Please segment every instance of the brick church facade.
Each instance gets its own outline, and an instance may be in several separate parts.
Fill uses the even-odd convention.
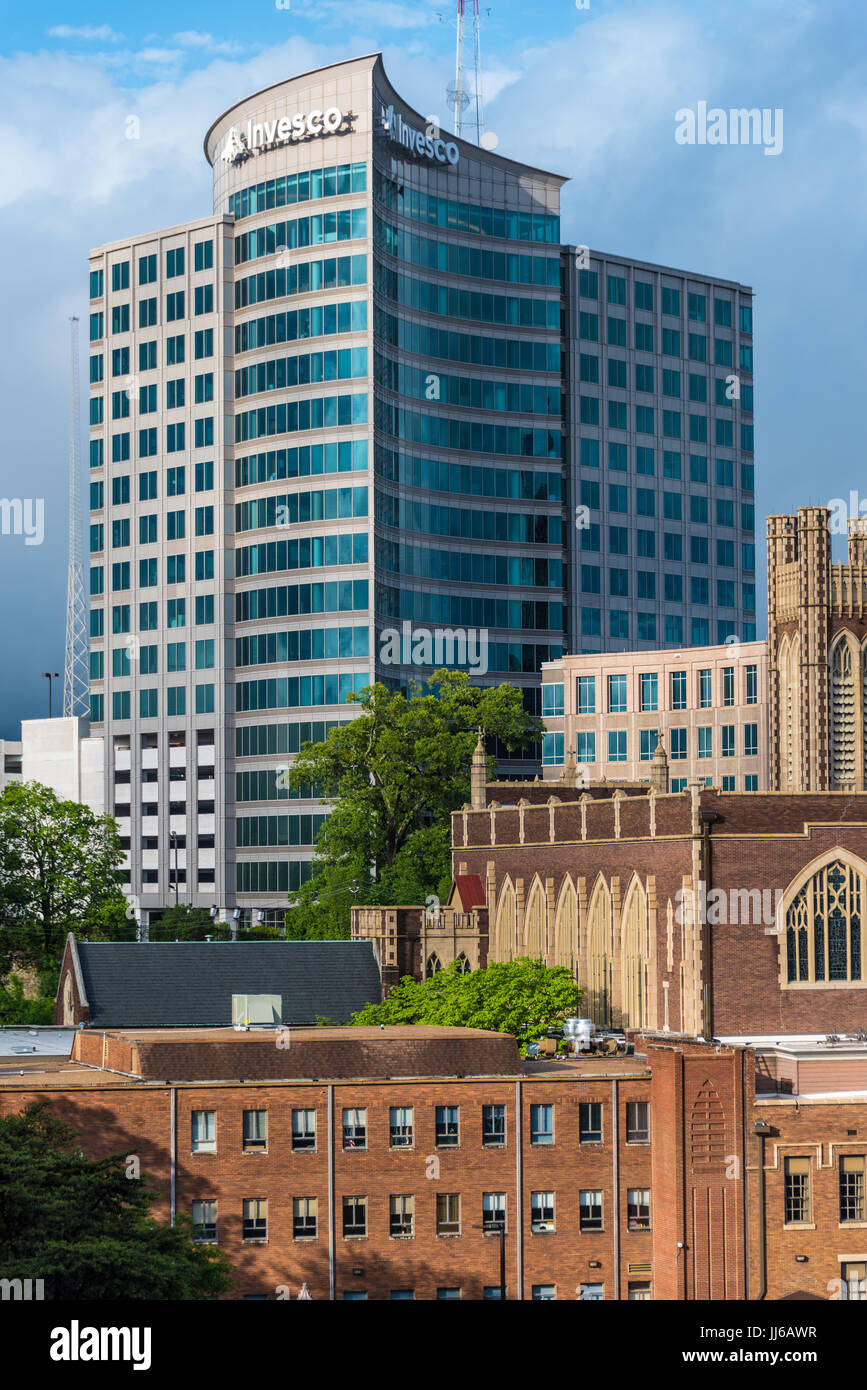
[[[770,793],[728,792],[694,783],[673,794],[661,745],[644,782],[576,787],[574,749],[558,782],[489,783],[481,743],[473,759],[471,801],[452,816],[454,891],[445,907],[359,908],[353,912],[353,936],[374,941],[387,989],[403,973],[430,974],[458,957],[470,968],[527,954],[570,969],[585,990],[585,1010],[599,1025],[705,1035],[850,1030],[867,1024],[867,951],[864,928],[867,882],[867,519],[849,522],[849,563],[831,564],[830,511],[813,507],[768,519]]]

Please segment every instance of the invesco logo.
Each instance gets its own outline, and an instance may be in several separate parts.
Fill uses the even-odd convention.
[[[418,154],[441,163],[447,163],[453,166],[458,164],[460,156],[457,144],[452,141],[447,142],[435,135],[408,125],[394,109],[393,104],[386,107],[382,105],[382,125],[392,139]]]
[[[269,121],[260,122],[249,120],[245,128],[231,127],[226,136],[220,159],[230,163],[238,162],[257,152],[274,144],[320,136],[337,134],[342,129],[347,118],[340,108],[333,107],[324,110],[316,109],[308,113],[298,113],[291,117],[286,116]]]

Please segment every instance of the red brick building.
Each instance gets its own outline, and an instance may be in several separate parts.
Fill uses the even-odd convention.
[[[501,1229],[504,1225],[507,1298],[733,1300],[808,1295],[863,1294],[859,1260],[866,1240],[864,1165],[867,1154],[867,1048],[855,1041],[830,1049],[809,1041],[786,1053],[763,1041],[757,1071],[753,1049],[657,1035],[637,1036],[634,1055],[522,1062],[509,1035],[420,1027],[273,1031],[193,1030],[79,1031],[71,1059],[4,1059],[0,1066],[0,1116],[41,1098],[76,1127],[87,1153],[134,1155],[160,1195],[157,1213],[190,1212],[204,1238],[217,1240],[237,1269],[232,1298],[295,1298],[305,1283],[313,1299],[488,1298],[499,1296]],[[771,1127],[767,1138],[756,1137],[756,1120]],[[794,1095],[780,1089],[793,1080],[805,1089]]]

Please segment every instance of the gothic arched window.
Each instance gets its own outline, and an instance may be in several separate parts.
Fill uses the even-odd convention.
[[[427,961],[425,974],[428,979],[432,978],[435,974],[442,970],[442,965],[436,953],[432,953],[429,957]]]
[[[788,983],[844,981],[860,982],[864,977],[863,915],[867,886],[864,873],[844,862],[837,860],[819,869],[801,888],[789,904],[786,916],[786,955]]]

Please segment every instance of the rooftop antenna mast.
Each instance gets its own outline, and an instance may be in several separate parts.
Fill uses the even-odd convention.
[[[68,519],[68,564],[63,709],[64,717],[86,715],[89,711],[87,614],[82,548],[83,516],[82,507],[80,437],[79,319],[74,315],[70,320],[70,368],[71,372]]]
[[[447,88],[447,97],[455,112],[454,128],[456,135],[481,145],[484,132],[484,114],[481,76],[479,0],[457,0],[457,36],[455,81]],[[473,77],[468,80],[466,57],[466,19],[468,7],[472,16]]]

